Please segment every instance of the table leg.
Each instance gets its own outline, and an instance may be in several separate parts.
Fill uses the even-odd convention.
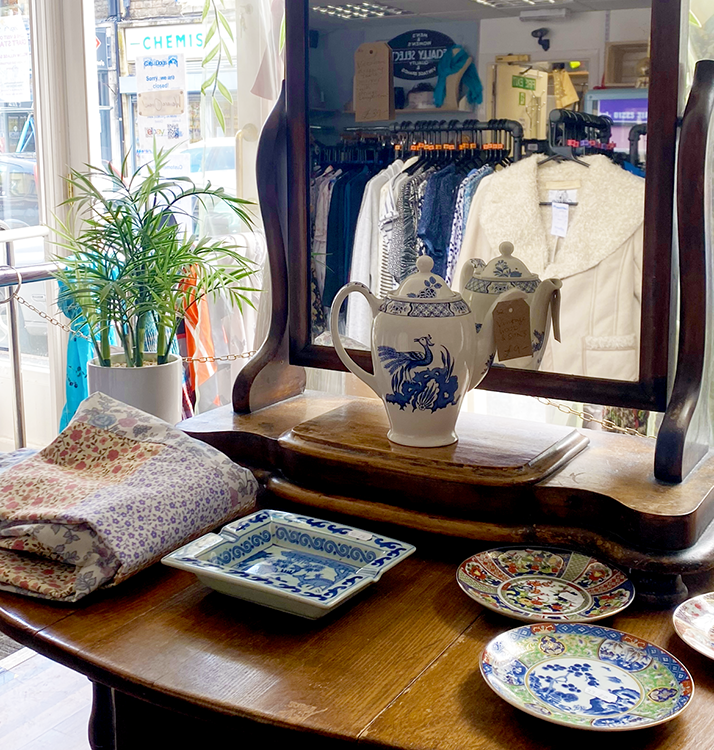
[[[92,710],[89,721],[88,734],[89,742],[92,750],[115,750],[116,746],[115,737],[115,718],[113,694],[112,689],[100,683],[92,682],[93,692],[93,699]]]

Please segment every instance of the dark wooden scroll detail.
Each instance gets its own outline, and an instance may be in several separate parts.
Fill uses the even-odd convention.
[[[677,168],[677,210],[678,216],[680,305],[678,357],[672,393],[658,437],[655,458],[655,477],[660,480],[675,483],[682,482],[709,450],[709,431],[708,398],[702,389],[711,354],[707,333],[712,318],[710,255],[706,233],[709,222],[706,181],[713,179],[707,171],[708,132],[714,107],[714,61],[706,60],[697,63],[692,87],[682,123]]]
[[[264,126],[259,144],[257,160],[257,181],[260,206],[264,224],[268,251],[272,300],[272,316],[268,335],[260,350],[239,373],[233,387],[232,399],[234,412],[248,413],[301,393],[305,387],[305,373],[303,368],[289,365],[287,332],[288,324],[288,278],[285,246],[280,207],[281,200],[280,187],[283,183],[279,177],[281,173],[280,157],[284,154],[286,125],[286,106],[285,85],[280,97]]]

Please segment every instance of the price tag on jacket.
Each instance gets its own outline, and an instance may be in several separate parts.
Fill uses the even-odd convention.
[[[551,234],[558,237],[566,237],[568,228],[568,221],[569,207],[567,203],[552,202],[552,217]]]
[[[498,357],[501,362],[524,356],[532,356],[532,352],[530,317],[530,309],[528,303],[522,298],[509,301],[503,301],[496,304],[493,314],[495,340],[496,344]]]

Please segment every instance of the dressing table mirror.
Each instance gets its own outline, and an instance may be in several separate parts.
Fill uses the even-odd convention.
[[[187,430],[235,455],[239,442],[267,472],[266,487],[283,501],[477,539],[578,544],[631,568],[666,577],[708,566],[714,544],[714,466],[709,456],[710,264],[710,190],[709,127],[713,105],[714,63],[701,59],[714,56],[708,36],[712,10],[672,0],[537,3],[408,0],[382,5],[326,5],[310,0],[288,0],[286,7],[286,80],[282,96],[261,135],[258,172],[259,191],[269,249],[273,316],[268,340],[234,383],[233,411],[222,429],[208,413]],[[412,144],[403,132],[435,145],[423,120],[437,121],[437,143],[499,143],[510,150],[521,137],[522,159],[510,155],[495,168],[494,180],[530,160],[543,160],[561,143],[537,144],[532,131],[505,130],[498,78],[505,66],[517,107],[555,70],[567,70],[580,104],[612,115],[610,135],[618,155],[582,156],[593,165],[607,159],[607,169],[622,170],[621,161],[646,162],[645,178],[622,174],[643,186],[641,270],[629,271],[630,295],[638,302],[637,371],[625,378],[594,377],[567,371],[493,366],[480,388],[665,413],[656,441],[591,432],[587,449],[546,432],[554,425],[523,424],[508,437],[501,422],[475,415],[455,447],[412,453],[386,441],[386,419],[380,401],[301,394],[305,387],[304,367],[344,370],[328,337],[313,326],[315,249],[313,242],[316,168],[349,168],[354,151],[362,159],[374,136],[381,145]],[[482,103],[469,102],[469,83],[445,88],[458,108],[449,114],[430,112],[434,91],[406,78],[392,78],[389,91],[405,90],[387,102],[386,120],[356,118],[355,53],[361,44],[393,43],[392,72],[409,73],[409,43],[443,56],[450,40],[471,57],[483,89]],[[360,366],[371,371],[372,361],[364,339],[355,342],[349,353]],[[523,10],[567,10],[559,20],[521,20]],[[541,87],[546,101],[538,120],[553,120],[555,93]],[[520,451],[527,457],[509,475],[498,462]],[[562,454],[539,473],[531,469],[558,444]],[[627,117],[643,117],[645,97],[647,122],[630,126]],[[322,250],[325,270],[335,271],[333,259]],[[568,37],[569,24],[579,25],[579,35]],[[569,301],[564,294],[561,315],[567,317]],[[493,443],[508,446],[502,454],[492,451]],[[488,466],[474,466],[482,453]]]

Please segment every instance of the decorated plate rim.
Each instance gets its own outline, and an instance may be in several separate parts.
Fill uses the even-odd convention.
[[[708,592],[689,598],[676,607],[672,615],[672,621],[675,632],[684,643],[702,655],[714,661],[714,648],[708,648],[695,640],[688,638],[680,629],[680,620],[679,613],[685,606],[705,597],[714,597],[714,592]],[[710,601],[712,608],[714,614],[714,601]]]
[[[589,553],[563,547],[534,544],[516,544],[489,548],[476,553],[463,560],[458,566],[456,572],[456,579],[459,586],[464,593],[483,607],[509,618],[522,622],[543,623],[575,623],[590,624],[622,612],[634,602],[636,595],[636,589],[630,577],[618,566],[602,560]],[[583,619],[552,619],[547,615],[539,616],[534,614],[520,613],[514,610],[508,611],[494,606],[489,602],[478,597],[475,592],[467,589],[459,578],[459,574],[466,563],[481,555],[503,550],[517,550],[519,549],[530,549],[581,555],[606,565],[612,569],[621,573],[625,578],[624,583],[628,583],[632,591],[630,599],[624,604],[605,613]],[[512,580],[520,576],[511,576],[508,580]]]
[[[500,633],[492,638],[483,649],[479,658],[479,670],[483,679],[495,695],[522,712],[534,717],[553,724],[579,730],[602,732],[620,732],[646,729],[666,723],[680,716],[691,705],[696,689],[694,679],[689,669],[676,657],[672,653],[650,641],[625,631],[600,625],[592,626],[588,623],[550,623],[556,625],[570,625],[575,624],[587,627],[595,627],[618,634],[630,636],[644,642],[660,651],[676,662],[688,677],[691,683],[691,692],[686,703],[677,711],[666,717],[648,723],[631,726],[613,727],[585,725],[580,725],[547,716],[536,711],[531,710],[517,700],[513,700],[511,694],[504,694],[496,690],[483,669],[485,655],[492,644],[499,639],[515,631],[528,626],[522,625]],[[600,662],[603,660],[595,659],[593,661]]]

